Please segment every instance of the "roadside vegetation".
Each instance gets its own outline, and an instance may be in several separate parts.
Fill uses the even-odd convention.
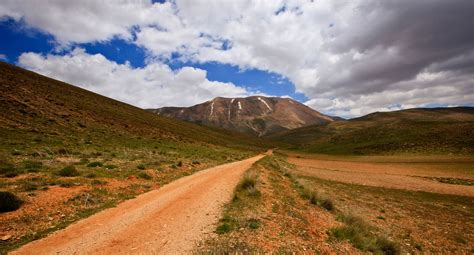
[[[455,253],[459,254],[472,253],[474,247],[470,244],[474,242],[472,230],[474,226],[472,222],[464,220],[474,217],[474,199],[470,197],[423,192],[411,191],[361,185],[332,181],[310,176],[300,176],[294,175],[300,185],[312,189],[318,188],[318,193],[332,200],[335,206],[334,215],[340,224],[332,227],[328,230],[330,242],[347,240],[360,250],[373,252],[377,250],[389,255],[397,250],[403,253]]]
[[[300,184],[296,178],[290,172],[293,166],[287,163],[282,155],[277,155],[266,157],[256,163],[243,178],[235,190],[234,197],[225,207],[224,212],[215,232],[214,236],[201,243],[196,253],[203,254],[250,253],[290,253],[297,252],[317,253],[324,252],[353,253],[358,249],[369,252],[388,254],[399,254],[395,243],[382,238],[372,232],[377,229],[364,222],[359,221],[360,228],[356,231],[371,229],[370,231],[361,233],[357,238],[349,238],[349,236],[341,236],[337,238],[330,232],[345,226],[352,228],[356,227],[339,220],[341,213],[335,206],[329,198],[320,196],[315,192]],[[351,241],[353,246],[347,244]]]

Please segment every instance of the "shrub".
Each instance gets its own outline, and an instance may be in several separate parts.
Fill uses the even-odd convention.
[[[98,180],[92,180],[91,183],[91,185],[96,186],[104,185],[108,183],[106,181]]]
[[[25,169],[29,172],[37,172],[43,166],[42,162],[36,161],[32,161],[28,160],[23,162],[24,166]]]
[[[76,185],[74,182],[66,181],[67,182],[62,181],[64,182],[60,182],[59,186],[62,187],[67,188],[72,187]]]
[[[180,160],[177,164],[178,168],[179,167],[183,166],[182,160],[181,162]]]
[[[69,154],[70,154],[68,150],[64,148],[59,148],[61,149],[58,149],[57,153],[62,155]]]
[[[0,174],[4,175],[4,176],[9,178],[17,176],[22,173],[22,171],[18,169],[15,168],[14,165],[10,164],[11,163],[1,162],[0,160]]]
[[[365,223],[361,218],[350,215],[342,215],[337,218],[341,221],[346,225],[334,228],[329,231],[330,237],[340,240],[348,240],[357,248],[363,251],[369,251],[376,254],[398,254],[399,252],[398,246],[393,242],[386,239],[387,238],[380,237],[376,235],[373,228]]]
[[[85,158],[81,158],[78,164],[88,164],[90,162],[89,159]]]
[[[97,162],[92,162],[87,165],[87,167],[101,167],[104,165],[102,164],[104,163],[100,162],[95,161]]]
[[[145,168],[145,165],[141,164],[140,163],[137,167],[137,169],[142,170],[146,169]]]
[[[67,177],[78,176],[79,174],[78,170],[73,166],[71,165],[72,166],[67,166],[60,170],[59,170],[57,174],[60,176]]]
[[[8,212],[17,210],[23,203],[24,202],[20,199],[14,194],[10,192],[6,191],[0,191],[0,212]]]
[[[39,185],[35,182],[29,181],[25,182],[24,182],[21,187],[23,191],[32,191],[37,190]]]
[[[248,227],[252,229],[255,229],[259,228],[260,224],[260,221],[257,219],[251,218],[253,219],[249,219],[248,222]]]
[[[224,223],[222,224],[217,227],[215,232],[218,234],[223,234],[231,231],[232,230],[231,225],[227,223]]]
[[[5,174],[9,172],[14,172],[15,170],[14,166],[12,164],[0,161],[0,174]]]
[[[332,200],[328,199],[322,199],[320,203],[320,206],[324,208],[329,211],[330,211],[334,210],[334,206]]]
[[[138,174],[138,178],[139,177],[143,179],[149,180],[153,178],[148,174],[145,172],[141,172]]]
[[[108,165],[103,166],[107,169],[114,169],[118,167],[115,165],[110,165],[112,164]]]
[[[98,176],[94,173],[89,173],[84,177],[89,178],[95,178]]]
[[[239,190],[247,190],[255,188],[256,184],[256,180],[257,181],[255,176],[248,174],[246,174],[242,179],[239,184],[238,187]]]

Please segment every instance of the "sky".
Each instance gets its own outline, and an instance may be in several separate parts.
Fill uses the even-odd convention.
[[[356,117],[376,111],[389,111],[417,107],[474,106],[474,0],[326,0],[300,1],[270,0],[266,1],[186,0],[164,1],[127,0],[107,1],[84,0],[80,1],[46,0],[2,0],[0,4],[0,60],[11,63],[42,74],[142,108],[156,108],[166,106],[190,106],[218,97],[243,97],[253,95],[291,97],[323,113],[348,118]]]

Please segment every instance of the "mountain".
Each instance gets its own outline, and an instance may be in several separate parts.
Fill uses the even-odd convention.
[[[319,125],[329,123],[335,121],[331,117],[324,115],[292,99],[286,98],[255,96],[244,98],[228,98],[218,97],[206,102],[190,107],[166,107],[148,110],[159,115],[197,123],[261,136],[283,131],[311,125]]]
[[[378,112],[369,114],[365,116],[345,121],[332,122],[326,125],[310,126],[274,134],[270,138],[283,142],[293,144],[293,148],[309,152],[341,154],[398,154],[402,153],[435,154],[453,153],[470,154],[474,153],[474,107],[455,107],[453,108],[420,108],[389,112]]]
[[[180,145],[188,145],[208,147],[219,146],[241,148],[245,150],[252,148],[271,147],[265,141],[242,134],[219,129],[213,129],[169,118],[161,117],[144,110],[91,92],[20,68],[0,61],[0,133],[1,137],[0,148],[5,154],[9,154],[13,144],[30,150],[34,139],[41,141],[35,143],[46,148],[55,147],[77,146],[91,141],[95,141],[102,146],[108,145],[128,147],[136,142],[148,141],[158,147],[162,144],[175,144],[176,151]]]

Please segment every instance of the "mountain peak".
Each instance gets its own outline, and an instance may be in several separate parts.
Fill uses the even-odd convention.
[[[154,113],[165,116],[198,123],[252,134],[260,136],[266,135],[281,131],[317,124],[324,124],[334,121],[333,118],[322,114],[290,98],[270,97],[256,95],[243,98],[235,98],[217,97],[209,101],[189,107],[165,107],[157,109],[149,109]]]

